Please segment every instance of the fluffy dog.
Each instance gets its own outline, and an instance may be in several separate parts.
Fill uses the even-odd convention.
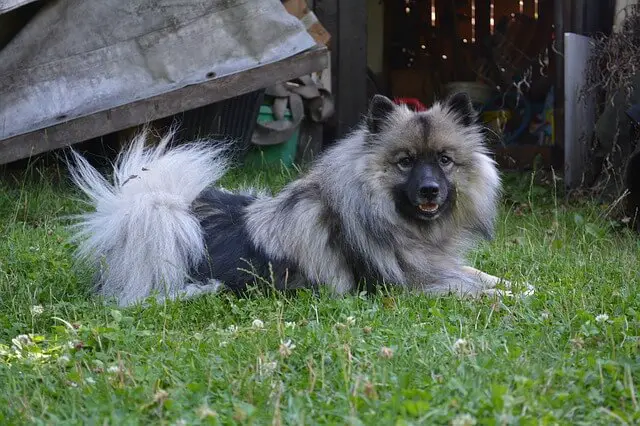
[[[226,150],[216,143],[194,142],[169,148],[170,133],[155,147],[146,147],[143,133],[117,157],[112,184],[76,152],[70,170],[74,183],[86,194],[94,208],[79,216],[72,229],[78,257],[97,267],[96,292],[125,306],[152,296],[174,298],[180,295],[193,296],[226,288],[237,292],[263,279],[281,290],[326,285],[337,295],[381,283],[400,286],[430,294],[480,295],[497,293],[498,278],[464,265],[465,254],[479,238],[492,237],[500,182],[495,163],[488,154],[474,110],[466,94],[457,94],[423,112],[415,112],[380,95],[373,97],[366,116],[352,133],[325,152],[306,173],[274,196],[249,192],[233,193],[212,185],[227,171]]]

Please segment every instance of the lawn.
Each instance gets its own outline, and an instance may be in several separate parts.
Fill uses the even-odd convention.
[[[535,284],[537,292],[527,299],[465,301],[452,297],[432,298],[390,290],[339,299],[303,293],[296,296],[257,294],[242,299],[227,295],[212,295],[193,300],[122,309],[104,305],[91,297],[88,286],[91,272],[73,265],[62,216],[76,212],[80,205],[67,184],[64,169],[31,168],[28,173],[0,180],[0,348],[0,424],[368,424],[372,425],[439,424],[632,424],[640,422],[637,389],[640,379],[638,351],[640,339],[639,240],[635,235],[607,217],[607,208],[581,199],[567,203],[555,190],[562,182],[543,182],[529,174],[505,176],[506,188],[495,241],[480,246],[469,261],[490,273]],[[276,171],[257,173],[233,172],[225,180],[224,185],[265,184],[276,190],[294,175]]]

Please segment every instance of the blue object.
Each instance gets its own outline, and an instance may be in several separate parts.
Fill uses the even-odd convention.
[[[508,145],[514,143],[528,128],[533,116],[532,105],[524,95],[520,95],[518,100],[517,93],[509,92],[505,94],[500,93],[496,95],[482,107],[481,112],[490,111],[507,108],[511,110],[516,114],[518,110],[522,110],[521,117],[522,121],[519,127],[514,131],[510,133],[505,133],[504,145]],[[497,102],[501,103],[504,97],[504,105],[502,108]],[[500,108],[495,108],[497,106]]]

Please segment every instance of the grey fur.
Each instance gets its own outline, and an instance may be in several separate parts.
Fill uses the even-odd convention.
[[[98,287],[102,295],[114,296],[122,306],[138,301],[158,291],[171,298],[180,293],[191,295],[220,290],[220,276],[243,279],[225,268],[237,259],[228,259],[230,246],[240,253],[252,253],[255,259],[246,259],[248,266],[268,261],[270,273],[280,276],[279,288],[324,285],[341,295],[356,289],[361,278],[401,286],[431,294],[479,295],[491,291],[500,279],[465,266],[465,255],[478,239],[492,236],[500,182],[495,163],[488,154],[467,97],[455,97],[447,102],[434,104],[427,112],[417,113],[377,95],[360,126],[324,153],[308,172],[276,194],[233,195],[232,206],[223,198],[229,194],[209,187],[223,174],[226,162],[221,150],[194,143],[166,151],[167,137],[159,148],[143,148],[140,136],[115,166],[116,184],[112,187],[78,155],[77,166],[71,166],[73,179],[97,206],[97,212],[82,215],[78,224],[79,255],[97,264],[104,259],[108,269],[104,269]],[[404,179],[393,161],[399,152],[447,152],[454,162],[444,168],[453,193],[451,207],[425,222],[411,220],[399,213],[393,198],[394,187]],[[130,188],[120,182],[131,173],[140,177]],[[153,173],[140,173],[143,166]]]

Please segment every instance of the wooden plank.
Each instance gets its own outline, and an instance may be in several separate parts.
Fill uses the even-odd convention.
[[[338,120],[337,137],[343,136],[351,130],[360,121],[362,114],[366,113],[367,89],[367,7],[366,0],[338,1],[338,61],[340,65],[338,69],[337,103],[338,107],[337,113]]]
[[[325,47],[318,47],[281,61],[195,85],[188,86],[174,91],[90,115],[71,119],[50,127],[0,141],[0,165],[59,148],[182,112],[227,99],[314,72],[323,70],[328,65],[328,55]]]

